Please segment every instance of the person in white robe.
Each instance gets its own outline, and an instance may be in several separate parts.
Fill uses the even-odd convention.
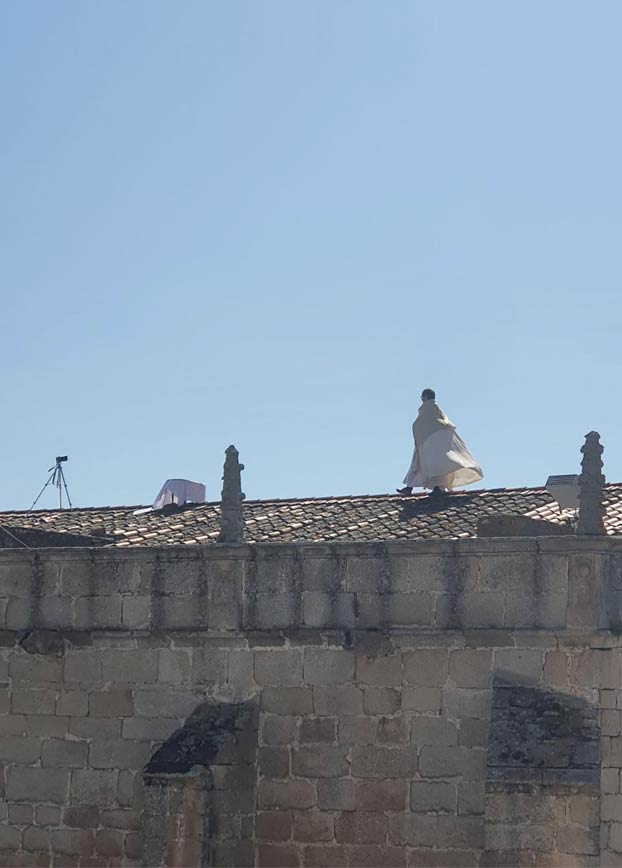
[[[438,493],[471,484],[483,479],[483,472],[456,431],[455,427],[437,404],[434,391],[426,388],[421,395],[422,404],[412,427],[415,447],[411,465],[403,482],[405,487],[397,490],[399,494],[411,495],[413,487],[420,487],[432,489],[432,493]]]

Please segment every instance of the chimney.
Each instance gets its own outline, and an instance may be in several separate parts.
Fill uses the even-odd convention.
[[[226,449],[223,477],[220,524],[220,533],[218,537],[218,542],[234,544],[243,542],[244,530],[243,508],[242,503],[245,497],[241,490],[241,472],[245,466],[239,462],[239,454],[235,446],[231,445]]]
[[[597,432],[593,431],[586,435],[585,443],[581,449],[583,455],[582,464],[582,472],[579,478],[579,517],[577,529],[577,534],[588,535],[605,535],[603,497],[603,487],[606,479],[602,473],[603,464],[601,456],[604,450],[600,442],[600,436]]]

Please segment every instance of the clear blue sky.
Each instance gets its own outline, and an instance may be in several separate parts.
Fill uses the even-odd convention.
[[[0,276],[2,287],[2,418],[0,508],[28,508],[57,453],[68,453],[67,476],[75,505],[150,503],[167,476],[206,481],[209,500],[218,498],[224,449],[233,441],[246,465],[244,490],[252,498],[387,492],[399,485],[411,458],[411,426],[422,387],[430,386],[485,470],[487,487],[542,485],[549,474],[576,472],[584,433],[595,428],[603,435],[608,479],[622,480],[621,334],[622,140],[622,5],[618,1],[378,0],[219,0],[71,0],[6,0],[0,6],[0,71],[2,142],[0,169]]]

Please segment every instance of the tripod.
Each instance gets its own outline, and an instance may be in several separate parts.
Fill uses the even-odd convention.
[[[63,510],[63,488],[64,488],[70,509],[72,506],[62,466],[62,463],[68,461],[68,456],[57,456],[55,465],[47,470],[51,474],[37,497],[28,511],[32,511],[48,486],[53,485],[58,488],[59,498],[59,508]]]

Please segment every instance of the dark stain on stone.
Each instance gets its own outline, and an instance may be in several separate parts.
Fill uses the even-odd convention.
[[[256,710],[254,704],[246,702],[233,704],[221,703],[203,703],[194,710],[182,727],[175,731],[169,738],[152,756],[145,768],[145,774],[186,774],[195,766],[208,767],[215,759],[221,747],[242,729],[249,727]]]
[[[33,630],[31,631],[25,631],[19,639],[18,643],[27,653],[60,657],[64,656],[64,643],[62,635],[59,631],[51,630]]]
[[[547,783],[582,784],[599,782],[600,769],[598,709],[580,697],[553,692],[512,682],[498,677],[494,684],[488,752],[488,777],[493,780],[518,781],[530,776],[543,779]]]

